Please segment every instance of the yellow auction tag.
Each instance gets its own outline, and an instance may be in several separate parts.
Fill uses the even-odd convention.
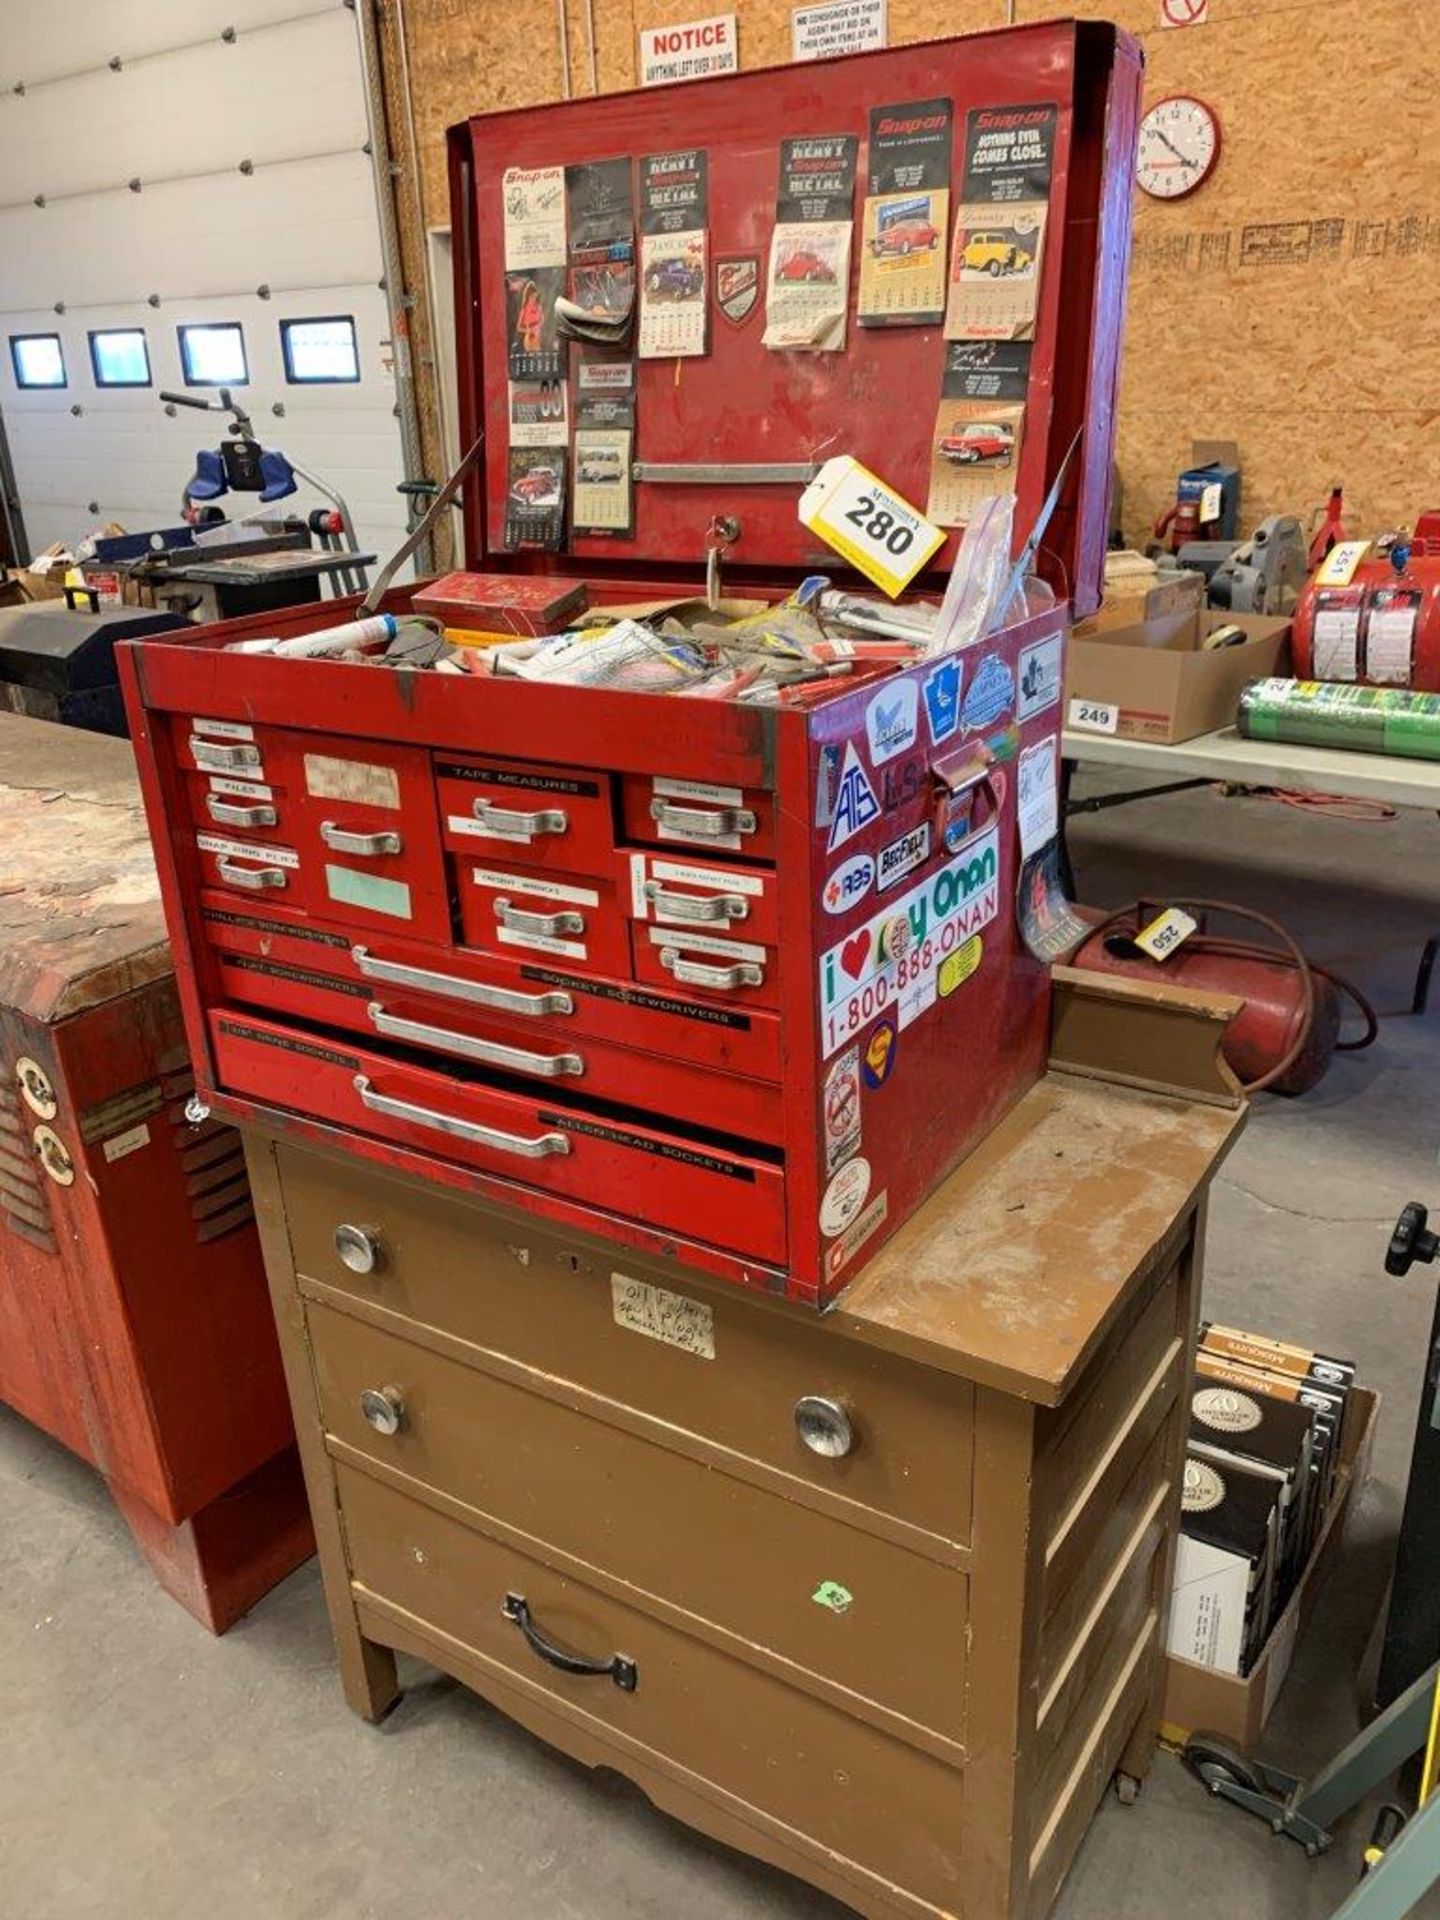
[[[1339,542],[1332,548],[1316,572],[1314,584],[1320,587],[1344,587],[1349,585],[1359,565],[1369,550],[1371,543],[1367,540]]]
[[[802,494],[799,506],[799,520],[891,598],[897,597],[943,543],[945,534],[850,455],[830,458]]]
[[[1163,962],[1189,937],[1197,930],[1198,921],[1179,908],[1167,908],[1135,935],[1135,944],[1156,960]]]

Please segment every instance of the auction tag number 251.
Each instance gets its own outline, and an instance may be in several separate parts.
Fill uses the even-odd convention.
[[[851,456],[838,456],[827,461],[803,493],[799,505],[799,520],[893,599],[929,561],[946,538],[943,532]]]

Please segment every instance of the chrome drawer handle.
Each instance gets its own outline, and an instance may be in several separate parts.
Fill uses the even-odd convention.
[[[208,741],[197,736],[191,736],[189,743],[192,756],[198,765],[214,770],[257,769],[261,767],[261,757],[258,747],[249,744],[227,745]]]
[[[644,886],[645,898],[660,911],[676,919],[697,922],[729,922],[746,918],[749,910],[748,900],[736,894],[722,894],[707,896],[676,893],[665,890],[661,883],[650,879]]]
[[[220,878],[229,884],[248,890],[261,890],[272,887],[283,888],[288,884],[284,869],[275,866],[241,867],[228,858],[222,857],[217,860],[217,870]]]
[[[404,1400],[398,1388],[388,1386],[381,1388],[366,1388],[360,1393],[358,1402],[361,1415],[375,1431],[389,1437],[398,1433],[405,1420]]]
[[[483,798],[474,800],[472,809],[475,819],[502,837],[528,840],[540,834],[564,834],[568,829],[568,816],[563,809],[545,809],[526,811],[501,808]]]
[[[276,826],[278,819],[277,811],[273,806],[261,803],[246,805],[227,802],[212,794],[206,796],[207,811],[214,822],[244,828],[262,828]]]
[[[331,822],[323,822],[320,828],[320,836],[325,845],[332,850],[358,856],[398,855],[402,850],[402,839],[399,833],[391,830],[360,832],[346,829]]]
[[[433,1048],[504,1069],[547,1078],[584,1074],[584,1059],[574,1051],[545,1055],[454,1032],[394,1015],[377,1002],[370,1002],[367,1008],[368,1016],[378,1033],[393,1039]]]
[[[652,799],[650,809],[652,818],[658,825],[678,834],[710,840],[721,836],[752,834],[757,828],[756,814],[748,809],[728,807],[715,810],[684,807],[662,799]]]
[[[739,962],[722,968],[687,960],[674,948],[664,948],[660,954],[661,964],[672,972],[677,981],[691,985],[727,991],[744,986],[759,986],[763,980],[763,968],[751,962]]]
[[[380,1236],[374,1229],[349,1223],[342,1223],[333,1230],[332,1241],[338,1258],[347,1269],[359,1275],[372,1275],[385,1265],[384,1249]]]
[[[825,1458],[843,1458],[853,1451],[855,1440],[854,1427],[848,1410],[841,1402],[823,1396],[807,1395],[797,1401],[793,1410],[794,1423],[800,1440],[811,1451]]]
[[[634,1692],[638,1684],[638,1668],[633,1660],[619,1653],[604,1659],[592,1659],[566,1652],[542,1634],[535,1625],[529,1604],[523,1595],[512,1592],[506,1595],[502,1607],[502,1616],[516,1625],[532,1650],[545,1662],[566,1673],[582,1676],[609,1677],[621,1691]]]
[[[527,993],[485,984],[406,964],[380,959],[360,944],[351,948],[351,957],[361,975],[389,985],[413,988],[499,1011],[526,1017],[541,1017],[573,1014],[575,1005],[570,994],[562,991]]]
[[[586,927],[585,918],[574,910],[563,910],[550,914],[543,914],[516,908],[508,898],[498,897],[494,902],[495,913],[502,926],[510,930],[545,937],[553,937],[563,935],[583,935]]]
[[[570,1153],[570,1140],[561,1132],[550,1132],[531,1137],[514,1135],[377,1092],[366,1075],[357,1075],[353,1083],[363,1105],[371,1112],[443,1133],[468,1142],[529,1159]]]

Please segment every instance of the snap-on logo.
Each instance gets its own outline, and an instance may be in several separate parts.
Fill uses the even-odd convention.
[[[947,117],[941,114],[905,119],[883,119],[876,125],[875,132],[877,136],[907,135],[922,131],[940,131],[947,125]]]

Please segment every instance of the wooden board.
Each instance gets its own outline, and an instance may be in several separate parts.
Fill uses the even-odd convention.
[[[1343,479],[1353,522],[1366,532],[1413,519],[1434,476],[1431,442],[1440,347],[1427,318],[1440,257],[1440,217],[1427,169],[1434,100],[1440,91],[1440,36],[1416,31],[1413,0],[1334,0],[1321,16],[1282,0],[1212,0],[1206,25],[1172,32],[1159,28],[1160,0],[1069,0],[1067,15],[1109,19],[1142,36],[1149,66],[1147,98],[1193,90],[1218,109],[1225,146],[1218,172],[1196,196],[1167,207],[1140,198],[1118,450],[1129,538],[1140,542],[1173,493],[1194,437],[1235,438],[1242,452],[1244,528],[1275,511],[1306,512]],[[518,0],[513,7],[476,7],[467,0],[406,0],[420,196],[401,194],[409,285],[425,282],[423,227],[449,224],[443,129],[470,114],[563,97],[555,0]],[[789,60],[791,5],[777,0],[593,0],[595,70],[601,92],[634,86],[638,29],[734,10],[737,15],[744,70]],[[1008,0],[889,0],[889,44],[1003,26]],[[590,90],[584,0],[568,0],[571,90]],[[432,417],[426,444],[439,445],[427,317],[415,314],[421,397]],[[396,158],[410,166],[396,65],[389,77]],[[1052,0],[1017,0],[1018,24],[1054,17]]]
[[[0,712],[0,954],[5,958],[7,1004],[43,1022],[54,1022],[171,973],[171,963],[154,865],[129,745],[125,741]]]

